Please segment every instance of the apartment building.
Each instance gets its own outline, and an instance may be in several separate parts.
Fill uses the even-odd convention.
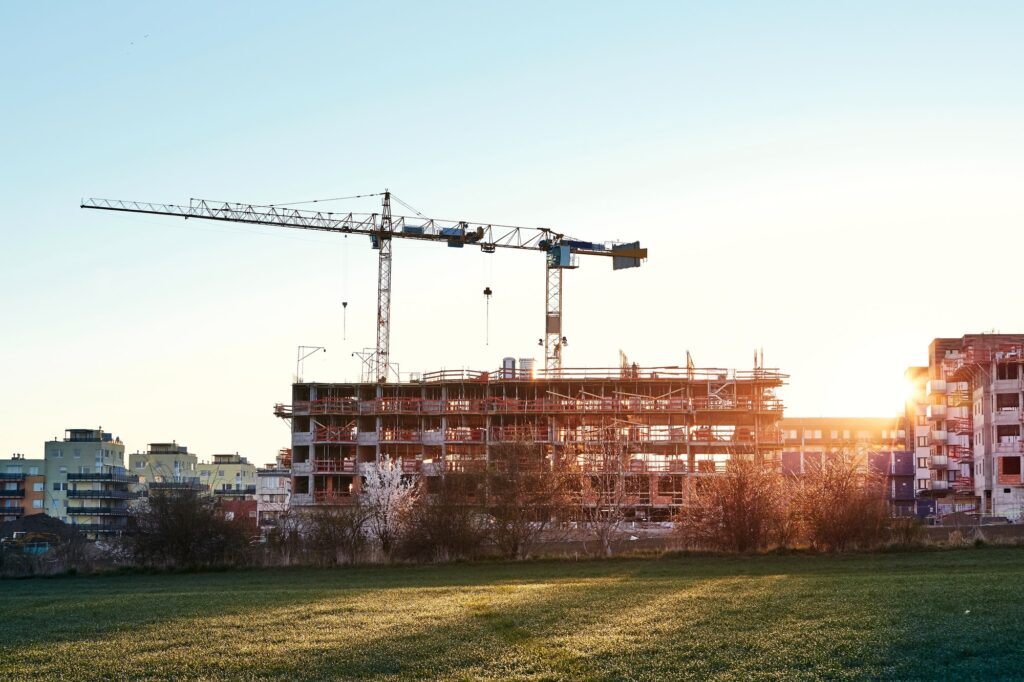
[[[212,461],[208,463],[199,463],[197,467],[199,482],[215,495],[228,497],[255,496],[256,492],[256,467],[248,461],[246,457],[235,454],[216,454],[212,456]]]
[[[907,449],[908,426],[905,417],[879,418],[856,418],[842,417],[810,418],[788,417],[781,420],[782,442],[781,464],[783,472],[801,476],[833,455],[844,454],[856,458],[868,469],[885,477],[888,500],[893,515],[904,516],[916,514],[913,453]]]
[[[24,516],[45,512],[45,461],[41,459],[28,459],[22,454],[14,454],[9,458],[0,460],[0,522],[11,521]]]
[[[257,523],[261,529],[274,527],[289,508],[291,488],[291,471],[287,468],[276,466],[257,470],[256,498],[257,504]]]
[[[54,439],[45,443],[44,449],[46,492],[44,505],[47,514],[68,523],[82,523],[94,525],[107,525],[95,514],[90,514],[83,510],[117,509],[119,518],[124,516],[120,513],[130,496],[119,477],[129,476],[124,468],[125,447],[120,439],[100,429],[67,429],[63,439]],[[97,475],[110,474],[113,478],[105,484]],[[69,513],[70,499],[77,499],[74,513]],[[68,495],[71,488],[76,491],[75,495]],[[109,492],[111,496],[103,498],[103,492]],[[116,521],[115,526],[123,525]]]
[[[194,454],[188,452],[187,446],[179,445],[173,441],[169,443],[150,443],[146,451],[129,454],[129,468],[132,474],[139,477],[138,487],[142,489],[153,487],[183,487],[199,485],[198,457]]]
[[[1024,479],[1021,474],[1023,405],[1024,389],[1024,334],[971,334],[958,338],[936,338],[929,345],[927,366],[909,368],[905,376],[915,389],[907,405],[907,417],[914,425],[913,443],[915,454],[917,496],[932,502],[937,515],[959,511],[974,512],[1020,520],[1024,517]]]

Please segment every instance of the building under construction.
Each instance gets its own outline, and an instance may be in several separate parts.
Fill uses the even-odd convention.
[[[277,405],[277,416],[292,418],[292,504],[297,507],[349,503],[360,490],[360,464],[375,462],[385,456],[400,460],[404,471],[428,477],[484,471],[495,448],[508,443],[534,443],[552,470],[565,465],[583,474],[615,474],[621,481],[627,515],[643,519],[670,518],[685,501],[690,479],[722,470],[730,458],[745,457],[777,464],[782,439],[778,424],[784,409],[776,393],[786,377],[777,370],[758,368],[747,371],[685,367],[639,367],[634,364],[612,369],[561,369],[554,371],[517,368],[510,358],[495,372],[443,371],[423,374],[405,382],[295,383],[290,406]]]
[[[929,512],[938,515],[962,511],[1001,516],[1015,520],[1024,519],[1024,478],[1021,465],[1024,454],[1022,431],[1024,424],[1024,334],[969,334],[959,338],[937,338],[929,345],[929,366],[908,368],[907,377],[917,388],[915,398],[908,403],[908,418],[915,423],[915,454],[917,461],[917,494],[930,505]]]

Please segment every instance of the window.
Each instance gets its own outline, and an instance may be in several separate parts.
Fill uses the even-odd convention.
[[[927,436],[917,436],[917,447],[928,447],[928,440]]]
[[[820,440],[822,437],[822,431],[820,430],[815,430],[814,433],[814,438]]]
[[[831,430],[830,435],[831,439],[834,440],[838,439],[839,435],[839,431],[837,430]]]
[[[920,426],[926,426],[928,423],[926,415],[918,415],[917,418],[917,425]]]
[[[39,482],[35,482],[33,485],[33,492],[45,492],[45,483]]]
[[[29,475],[39,475],[39,468],[38,466],[34,466],[29,468]]]
[[[54,451],[53,450],[53,454],[54,458],[61,458],[63,457],[63,453],[61,449],[58,449]]]
[[[1021,457],[1003,457],[1002,475],[1015,475],[1019,476],[1021,472]]]
[[[811,439],[812,437],[813,432],[810,430],[804,430],[803,435],[804,439]]]
[[[39,499],[37,499],[32,501],[32,508],[35,509],[43,509],[43,500]]]
[[[929,479],[917,479],[917,487],[919,490],[928,489]]]
[[[843,433],[843,438],[847,440],[851,439],[850,438],[850,434],[851,434],[850,430],[844,430]]]
[[[917,460],[917,468],[928,468],[928,458],[924,457],[918,457]]]
[[[81,452],[80,448],[75,448],[73,452],[74,458],[80,458],[81,456]]]

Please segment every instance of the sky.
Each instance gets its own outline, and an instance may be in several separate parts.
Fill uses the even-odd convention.
[[[365,238],[79,209],[84,196],[186,204],[191,197],[265,204],[391,191],[427,216],[550,228],[587,240],[639,240],[650,252],[642,268],[614,272],[603,258],[565,274],[565,366],[616,367],[620,349],[641,365],[682,365],[688,349],[698,366],[750,368],[755,350],[791,377],[782,394],[791,416],[887,416],[902,410],[904,368],[925,362],[930,339],[985,331],[1022,332],[1020,257],[1024,175],[1024,3],[923,2],[233,3],[0,3],[0,202],[0,452],[42,456],[43,443],[70,428],[100,427],[119,435],[130,452],[173,439],[201,456],[237,451],[262,465],[290,443],[288,425],[271,414],[275,402],[288,402],[298,345],[327,347],[304,364],[307,380],[357,380],[359,351],[375,344],[376,255]],[[536,252],[460,250],[398,240],[393,249],[392,359],[403,371],[498,367],[503,356],[542,357],[536,342],[543,332],[544,258]],[[332,210],[376,211],[376,198],[332,203]],[[488,346],[484,287],[491,287]]]

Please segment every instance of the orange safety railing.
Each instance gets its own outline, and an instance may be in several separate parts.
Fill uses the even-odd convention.
[[[313,462],[313,468],[316,473],[356,473],[356,464],[355,460],[349,459],[334,459],[322,460],[318,459]]]
[[[318,442],[341,443],[355,443],[357,438],[357,433],[354,428],[345,426],[318,426],[315,431],[314,440]]]

